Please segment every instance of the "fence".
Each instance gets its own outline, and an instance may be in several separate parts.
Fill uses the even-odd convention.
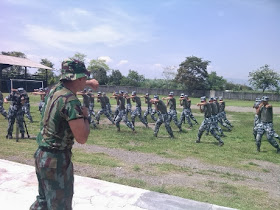
[[[268,96],[269,97],[271,101],[279,101],[280,99],[280,95],[278,94],[269,93],[261,94],[263,93],[245,92],[237,92],[225,91],[203,90],[195,90],[190,93],[186,90],[180,90],[164,89],[156,88],[158,89],[150,88],[135,87],[129,86],[111,86],[101,85],[98,90],[99,91],[108,93],[112,93],[116,91],[122,90],[131,93],[132,91],[136,91],[138,95],[139,94],[143,94],[148,93],[151,95],[168,95],[168,93],[172,91],[172,93],[173,91],[175,96],[179,96],[182,93],[189,95],[191,97],[199,97],[204,96],[208,97],[217,96],[217,97],[221,96],[225,99],[244,100],[249,100],[254,101],[257,97],[260,98],[264,95]]]

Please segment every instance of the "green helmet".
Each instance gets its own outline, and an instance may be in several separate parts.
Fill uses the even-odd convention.
[[[87,70],[84,63],[81,61],[73,59],[67,59],[62,62],[62,67],[61,72],[62,74],[60,80],[76,80],[83,77],[89,77],[90,73]]]

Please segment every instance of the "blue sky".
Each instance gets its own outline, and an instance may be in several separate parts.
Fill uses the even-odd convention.
[[[196,56],[211,62],[207,72],[216,71],[219,76],[240,80],[247,80],[250,72],[266,64],[276,71],[280,72],[280,1],[276,0],[144,0],[110,0],[102,1],[90,0],[86,1],[68,0],[57,1],[53,0],[44,1],[34,0],[0,0],[0,51],[20,51],[26,54],[29,59],[39,62],[42,58],[46,58],[54,63],[56,69],[60,69],[60,63],[66,58],[79,52],[87,55],[87,62],[92,59],[104,58],[111,69],[118,69],[126,76],[129,69],[136,70],[147,78],[163,78],[163,67],[177,66],[189,56]]]

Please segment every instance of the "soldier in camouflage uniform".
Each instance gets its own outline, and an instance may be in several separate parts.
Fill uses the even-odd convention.
[[[94,105],[94,101],[95,95],[94,97],[93,90],[91,89],[89,89],[87,93],[87,94],[89,98],[89,115],[90,123],[94,126],[92,127],[97,128],[94,118],[95,118]]]
[[[141,122],[147,127],[148,127],[148,123],[146,122],[142,116],[141,103],[141,102],[140,98],[136,95],[136,91],[133,91],[132,94],[131,99],[132,97],[132,101],[136,103],[136,107],[134,111],[132,112],[131,119],[133,126],[135,126],[135,120],[136,116],[138,116]]]
[[[113,120],[114,122],[119,112],[119,103],[118,105],[119,101],[118,102],[117,98],[119,94],[116,90],[111,97],[110,95],[110,98],[114,98],[116,101],[116,105],[117,103],[116,108],[114,113],[114,117]]]
[[[38,88],[40,89],[35,89],[33,90],[35,91],[30,94],[36,95],[40,95],[40,100],[39,104],[38,109],[42,115],[42,111],[44,104],[45,106],[45,102],[46,90],[42,89],[44,88]]]
[[[28,119],[29,119],[30,122],[33,123],[33,121],[32,117],[30,113],[30,108],[29,97],[26,91],[22,88],[18,88],[18,92],[19,90],[21,95],[22,94],[25,99],[25,101],[22,107],[23,111]]]
[[[92,115],[90,111],[90,104],[91,96],[87,93],[87,89],[82,90],[84,91],[77,92],[77,95],[81,95],[83,98],[83,106],[87,108],[88,108],[89,112],[88,118],[90,123],[91,124],[92,124],[94,128],[97,128],[96,123],[95,125],[94,119],[90,116]]]
[[[108,111],[107,106],[106,108],[106,103],[105,99],[102,95],[101,92],[98,92],[97,98],[97,102],[100,102],[101,106],[101,110],[99,110],[96,116],[97,125],[98,124],[99,124],[100,117],[103,113],[112,123],[113,125],[114,123],[114,122],[111,116]]]
[[[256,113],[254,118],[254,122],[253,131],[254,139],[256,140],[257,133],[258,127],[257,125],[259,124],[259,117],[257,113]],[[253,104],[253,108],[257,111],[258,108],[261,102],[262,102],[260,98],[256,98],[255,101],[254,106]]]
[[[197,124],[198,124],[197,120],[194,117],[191,111],[191,101],[188,96],[183,93],[180,96],[180,105],[183,106],[183,111],[182,111],[179,123],[181,126],[185,118],[186,120],[187,118],[188,123],[190,127],[190,128],[194,126],[193,125],[191,121],[191,119]]]
[[[124,92],[122,91],[120,91],[117,97],[117,102],[119,105],[119,111],[117,116],[115,120],[115,123],[118,131],[120,131],[120,122],[121,120],[130,128],[134,131],[135,131],[134,125],[127,119],[126,109],[125,108],[125,98],[123,96]]]
[[[213,102],[216,106],[218,110],[218,112],[216,116],[218,126],[220,123],[223,127],[227,128],[228,132],[229,131],[233,130],[231,128],[231,126],[224,122],[224,119],[226,119],[222,116],[225,116],[224,111],[224,105],[223,103],[219,103],[217,100],[217,97],[214,97],[213,100]],[[219,128],[221,129],[220,126]]]
[[[222,97],[219,97],[219,119],[221,120],[220,124],[222,121],[222,125],[226,127],[231,130],[231,129],[233,126],[227,118],[226,116],[225,107],[225,102],[224,102]]]
[[[150,100],[152,99],[149,97],[149,93],[146,93],[145,96],[142,96],[145,98],[145,102],[147,105],[147,109],[144,113],[144,119],[146,123],[147,121],[147,117],[150,113],[152,120],[156,122],[157,120],[155,116],[156,112],[155,114],[155,110],[152,109],[152,104]]]
[[[107,112],[111,115],[109,116],[113,116],[111,108],[110,100],[108,96],[107,96],[105,92],[103,92],[102,95],[105,101],[106,105]]]
[[[211,107],[212,113],[211,119],[212,127],[219,132],[221,136],[225,137],[225,134],[224,134],[222,129],[221,128],[218,124],[218,118],[217,116],[219,112],[219,106],[218,106],[219,104],[214,102],[214,97],[212,97],[209,99],[209,103]],[[207,132],[211,131],[210,130],[210,126],[209,129]]]
[[[174,97],[174,93],[172,92],[170,92],[168,97],[162,98],[166,100],[167,100],[167,106],[169,106],[169,110],[168,114],[170,123],[172,119],[173,120],[175,124],[179,129],[180,133],[182,130],[181,125],[178,121],[177,117],[176,104],[176,99]]]
[[[50,91],[46,99],[46,104],[43,109],[42,119],[40,127],[40,131],[37,137],[38,148],[34,155],[36,172],[39,186],[39,194],[36,200],[30,207],[31,210],[48,209],[72,209],[73,185],[74,181],[73,166],[71,159],[72,154],[71,150],[75,138],[78,143],[84,144],[87,140],[90,130],[88,118],[88,109],[82,106],[76,95],[76,92],[83,90],[85,86],[91,84],[91,88],[97,88],[99,83],[95,80],[87,80],[88,73],[83,62],[76,60],[69,59],[62,62],[62,71],[61,82],[53,87]]]
[[[13,126],[15,122],[15,118],[17,120],[17,124],[18,124],[21,135],[21,138],[24,138],[24,134],[25,132],[23,123],[24,119],[24,117],[23,108],[22,108],[25,98],[21,92],[22,92],[22,89],[20,88],[16,89],[14,89],[11,94],[8,95],[4,100],[5,103],[9,103],[7,102],[10,101],[10,105],[8,113],[8,126],[6,138],[11,139],[14,137],[12,136],[13,130]]]
[[[130,114],[131,116],[132,112],[132,108],[131,99],[128,93],[126,92],[125,91],[124,97],[126,100],[126,115]]]
[[[265,132],[267,136],[267,138],[268,140],[271,145],[277,149],[277,153],[280,153],[280,149],[278,144],[274,138],[274,134],[275,132],[273,128],[273,111],[272,104],[271,106],[268,102],[269,98],[267,96],[263,96],[262,101],[262,102],[258,107],[256,111],[257,114],[259,118],[259,122],[257,125],[257,132],[256,141],[257,151],[260,152],[261,142],[262,137]]]
[[[165,125],[165,127],[171,138],[174,138],[173,132],[171,128],[169,119],[168,115],[167,108],[163,101],[159,99],[158,95],[154,95],[154,98],[150,100],[155,106],[155,110],[156,110],[158,114],[158,118],[155,125],[154,131],[154,135],[156,138],[158,133],[161,125],[163,122]]]
[[[8,119],[7,113],[3,106],[3,104],[4,100],[2,92],[0,90],[0,113],[6,118],[4,119]]]
[[[210,104],[206,102],[206,97],[204,96],[205,97],[201,97],[201,103],[197,104],[199,106],[201,113],[204,113],[204,119],[198,131],[198,133],[196,143],[200,143],[201,135],[202,137],[203,132],[209,128],[211,134],[218,140],[219,144],[219,146],[223,146],[224,144],[220,137],[216,132],[215,128],[213,125],[211,117],[212,117],[212,113],[211,106]]]

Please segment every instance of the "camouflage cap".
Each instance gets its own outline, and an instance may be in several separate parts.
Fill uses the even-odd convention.
[[[132,96],[135,96],[136,95],[136,91],[133,91],[132,94]]]
[[[62,73],[61,76],[60,80],[76,80],[83,77],[89,77],[90,73],[87,70],[84,63],[81,61],[74,59],[67,59],[62,62],[61,73]]]
[[[182,93],[181,92],[180,97],[184,97],[185,95],[186,94]]]
[[[24,91],[24,88],[17,88],[17,91],[22,92],[20,91]]]
[[[267,102],[269,99],[269,97],[267,96],[263,96],[262,98],[262,102],[263,101]]]
[[[188,95],[184,95],[185,98],[188,98]]]
[[[204,96],[200,98],[200,101],[206,101],[206,96]]]
[[[219,100],[222,101],[223,99],[222,95],[221,97],[220,95]]]
[[[159,99],[159,96],[158,95],[154,95],[154,99]]]

